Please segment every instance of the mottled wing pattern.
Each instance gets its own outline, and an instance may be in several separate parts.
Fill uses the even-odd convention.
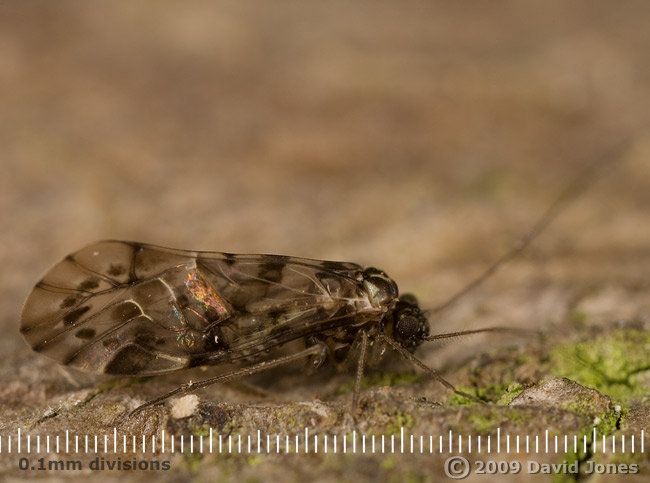
[[[329,262],[271,255],[236,255],[214,252],[194,252],[119,241],[102,241],[87,247],[69,256],[53,267],[35,287],[25,303],[22,315],[21,332],[33,349],[64,364],[97,373],[132,375],[160,374],[198,365],[232,361],[252,356],[282,343],[348,323],[364,322],[377,316],[377,309],[370,304],[362,282],[362,267],[352,263]]]

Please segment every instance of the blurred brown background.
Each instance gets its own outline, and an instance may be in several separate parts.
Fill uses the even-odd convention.
[[[34,283],[59,259],[93,241],[106,238],[134,240],[182,248],[250,253],[273,253],[356,262],[385,269],[405,291],[414,291],[428,308],[444,301],[511,246],[589,162],[621,139],[630,138],[628,148],[528,251],[482,288],[462,301],[433,330],[499,325],[538,327],[560,323],[577,305],[596,320],[648,319],[650,168],[646,123],[650,105],[650,5],[642,0],[622,3],[588,0],[573,2],[297,2],[1,2],[0,7],[0,290],[4,402],[26,392],[28,374],[44,371],[28,384],[32,388],[58,370],[31,352],[18,333],[21,305]],[[54,390],[30,401],[35,406],[63,397]]]

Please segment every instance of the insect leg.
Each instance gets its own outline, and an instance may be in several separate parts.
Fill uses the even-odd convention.
[[[294,354],[276,358],[269,361],[265,361],[237,370],[218,376],[196,382],[190,382],[179,387],[155,399],[141,405],[131,412],[130,417],[144,410],[145,408],[159,404],[171,397],[180,394],[185,394],[218,383],[226,382],[236,378],[275,368],[302,358],[319,353],[321,349],[318,345],[314,345]]]
[[[427,374],[458,395],[478,403],[484,403],[484,402],[471,395],[458,390],[449,382],[432,369],[425,364],[403,347],[396,341],[390,337],[384,334],[379,336],[380,340],[384,340],[396,351],[403,357],[410,362],[424,370]]]
[[[365,359],[367,350],[368,342],[368,336],[367,332],[362,330],[361,333],[361,342],[359,358],[357,367],[354,391],[352,402],[352,414],[357,410],[358,406],[359,399],[361,387],[361,383],[363,376],[365,365]]]

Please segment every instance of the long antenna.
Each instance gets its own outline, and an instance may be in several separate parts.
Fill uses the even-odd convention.
[[[443,303],[427,311],[430,314],[438,314],[454,304],[460,299],[480,285],[506,263],[517,256],[529,246],[533,240],[555,220],[565,206],[583,192],[595,181],[597,172],[604,167],[620,159],[630,146],[633,137],[628,136],[607,147],[600,150],[595,160],[588,164],[586,168],[569,183],[564,190],[535,223],[527,233],[517,242],[512,250],[506,253],[489,266],[485,271],[465,287]]]

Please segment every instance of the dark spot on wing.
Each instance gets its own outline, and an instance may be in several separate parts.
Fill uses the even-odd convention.
[[[152,333],[147,331],[143,332],[137,333],[133,340],[135,344],[145,347],[149,346],[154,337]]]
[[[45,340],[40,343],[32,346],[32,349],[37,352],[39,352],[46,348],[49,341]]]
[[[73,254],[70,254],[65,257],[66,262],[67,261],[76,262],[76,260]]]
[[[319,280],[321,284],[330,294],[334,292],[343,295],[342,293],[339,293],[339,288],[340,290],[341,283],[340,279],[327,272],[319,271],[314,274],[315,278]],[[322,289],[319,287],[315,284],[311,284],[308,289],[318,291]]]
[[[123,266],[118,264],[111,264],[109,267],[108,272],[107,270],[108,275],[115,276],[119,276],[125,273],[127,269]]]
[[[323,268],[335,271],[340,271],[348,269],[345,265],[339,262],[331,261],[321,261],[320,264]]]
[[[78,300],[78,296],[76,295],[70,295],[67,297],[61,302],[60,307],[62,309],[70,308],[76,304]]]
[[[215,308],[211,306],[207,306],[209,307],[206,307],[204,313],[205,313],[205,317],[209,323],[217,322],[224,319],[229,317],[229,315],[225,315],[221,313]]]
[[[95,329],[89,328],[83,328],[79,330],[75,333],[76,337],[83,340],[89,340],[93,339],[96,333]]]
[[[143,247],[139,243],[133,242],[128,242],[127,245],[129,245],[132,249],[131,259],[129,269],[129,283],[134,283],[138,281],[138,278],[136,274],[136,265],[137,257],[138,253],[142,251]]]
[[[125,301],[114,308],[111,314],[111,317],[116,320],[124,321],[129,320],[142,315],[142,311],[138,305],[130,301]]]
[[[163,338],[159,338],[155,340],[155,344],[157,345],[161,345],[165,344],[166,340]]]
[[[99,280],[95,278],[91,278],[84,281],[78,286],[79,290],[83,290],[85,291],[93,289],[99,287]]]
[[[258,277],[271,282],[278,283],[282,280],[282,272],[286,264],[281,261],[274,261],[270,262],[267,262],[261,265],[258,273]]]
[[[233,294],[228,301],[232,306],[235,311],[241,314],[246,314],[249,312],[247,306],[252,302],[260,299],[256,294],[254,290],[251,294],[246,288],[247,284],[241,284],[242,289],[233,293]],[[253,284],[254,288],[258,286],[258,284]]]
[[[190,304],[189,298],[185,294],[181,294],[177,296],[176,301],[177,306],[181,309],[187,309]]]
[[[206,346],[206,351],[209,352],[226,351],[229,347],[222,332],[221,327],[215,326],[207,335],[205,346]]]
[[[279,324],[281,320],[280,320],[284,312],[281,310],[270,310],[268,313],[269,318],[272,320],[273,325],[275,325]]]
[[[229,347],[226,343],[221,330],[218,326],[214,326],[206,336],[205,343],[205,352],[203,353],[192,356],[189,362],[189,367],[194,367],[206,365],[212,365],[217,364],[223,361]]]
[[[247,302],[241,298],[238,298],[231,302],[232,305],[235,311],[239,314],[244,315],[249,313],[248,308],[247,309],[248,302]]]
[[[112,375],[132,375],[140,373],[143,369],[147,367],[151,361],[155,359],[155,355],[137,345],[129,344],[117,352],[109,363],[105,366],[104,373]]]
[[[90,306],[83,306],[71,311],[66,314],[63,318],[64,323],[68,325],[74,325],[84,314],[90,310]]]
[[[322,281],[327,279],[331,279],[332,278],[332,274],[327,272],[319,271],[314,274],[317,279]]]
[[[236,261],[236,256],[230,253],[224,253],[224,261],[229,265],[231,265],[235,263]]]

